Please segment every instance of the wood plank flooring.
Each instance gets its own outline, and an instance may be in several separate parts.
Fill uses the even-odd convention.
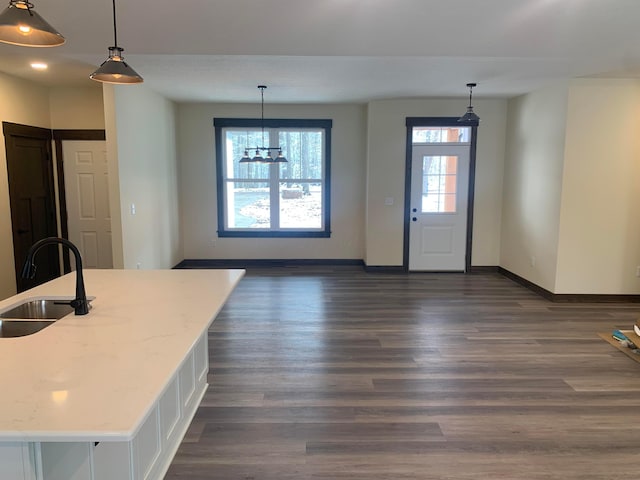
[[[640,480],[640,365],[597,337],[596,332],[630,327],[640,315],[640,304],[553,304],[498,274],[394,274],[366,273],[360,267],[250,269],[210,329],[210,387],[165,479],[260,480],[456,480],[479,479],[538,480],[546,479]]]

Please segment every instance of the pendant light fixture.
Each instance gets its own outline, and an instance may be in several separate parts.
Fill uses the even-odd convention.
[[[252,157],[249,156],[249,149],[245,149],[244,154],[239,161],[241,163],[257,162],[262,163],[288,163],[287,159],[283,155],[281,147],[273,147],[255,146],[255,155]],[[260,85],[257,87],[261,92],[261,119],[262,141],[262,145],[265,145],[264,128],[264,90],[268,87],[264,85]],[[279,155],[274,159],[271,153],[271,150],[277,150]],[[265,150],[267,155],[263,158],[262,154]]]
[[[116,10],[115,0],[112,0],[113,6],[114,46],[108,48],[109,52],[109,56],[107,60],[101,64],[99,68],[90,75],[90,79],[104,83],[123,84],[137,84],[143,82],[143,78],[126,63],[122,55],[123,49],[118,46],[117,39]]]
[[[0,42],[21,46],[34,47],[52,47],[61,45],[65,43],[65,38],[36,12],[33,10],[34,5],[26,0],[10,0],[9,5],[0,15]]]
[[[476,114],[474,112],[472,104],[472,89],[478,85],[475,83],[467,83],[466,85],[469,89],[469,105],[465,114],[458,119],[458,122],[470,123],[479,122],[481,118]]]

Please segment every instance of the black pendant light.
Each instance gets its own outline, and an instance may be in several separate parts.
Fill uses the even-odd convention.
[[[35,5],[25,0],[10,0],[9,5],[0,15],[0,42],[21,46],[34,47],[52,47],[61,45],[65,43],[64,37],[38,14],[33,9]]]
[[[101,64],[99,68],[90,75],[90,79],[104,83],[123,84],[137,84],[143,82],[143,78],[125,62],[121,52],[125,51],[117,45],[117,39],[116,12],[115,0],[112,0],[113,6],[114,45],[108,48],[109,52],[109,56],[107,60]]]
[[[248,163],[252,162],[259,163],[288,163],[287,159],[283,155],[281,147],[273,147],[255,146],[255,155],[252,157],[249,156],[249,149],[245,149],[244,153],[238,163]],[[257,87],[261,92],[261,118],[262,140],[263,146],[265,142],[264,131],[264,90],[268,87],[264,85],[260,85]],[[270,150],[278,150],[278,155],[274,159]],[[266,156],[262,156],[262,151],[266,151]]]
[[[458,122],[471,123],[476,123],[480,121],[480,117],[474,112],[472,104],[472,89],[478,85],[475,83],[467,83],[466,85],[469,89],[469,105],[465,114],[458,119]]]

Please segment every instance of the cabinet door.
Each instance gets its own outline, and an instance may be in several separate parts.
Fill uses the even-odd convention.
[[[47,443],[41,443],[41,449],[42,467],[45,480],[88,480],[92,479],[90,461],[90,455],[91,443],[85,442],[49,442]]]
[[[133,476],[131,462],[130,443],[126,442],[101,442],[93,446],[93,462],[94,480],[111,480],[115,479],[122,480],[132,480]]]
[[[209,371],[208,342],[208,334],[206,331],[197,342],[194,348],[194,361],[196,373],[196,381],[199,383],[207,383],[207,375]]]
[[[0,443],[0,479],[23,480],[39,480],[42,478],[37,475],[34,451],[34,444],[20,443],[17,442],[13,443]]]
[[[180,395],[177,376],[175,376],[170,383],[160,400],[159,404],[162,440],[163,448],[168,445],[172,445],[178,441],[175,437],[181,433],[179,428],[182,414]]]
[[[183,411],[187,412],[191,409],[191,404],[195,399],[195,385],[194,351],[192,350],[185,360],[179,371],[179,382],[181,399],[182,401]]]
[[[152,478],[156,478],[155,472],[158,467],[158,461],[162,450],[158,410],[157,403],[136,435],[132,443],[135,478],[137,480],[147,480]]]

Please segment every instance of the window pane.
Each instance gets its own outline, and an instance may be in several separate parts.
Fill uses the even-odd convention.
[[[225,160],[226,178],[249,179],[265,179],[269,178],[269,166],[266,164],[253,162],[249,163],[239,163],[246,149],[250,157],[255,156],[255,150],[257,146],[263,146],[262,141],[262,132],[259,130],[254,131],[250,130],[226,130]]]
[[[456,213],[457,159],[457,157],[453,156],[424,156],[423,161],[422,204],[422,213]]]
[[[270,228],[270,203],[269,186],[267,182],[227,182],[227,196],[226,200],[227,218],[227,228]]]
[[[313,229],[320,229],[322,226],[322,184],[305,182],[301,183],[289,183],[280,183],[280,224],[281,228]]]
[[[322,179],[323,150],[324,142],[322,130],[281,130],[279,133],[279,145],[288,161],[289,162],[280,164],[280,179]]]
[[[471,127],[413,127],[412,132],[412,143],[466,143],[470,142]]]
[[[256,162],[243,163],[239,163],[240,156],[235,159],[235,164],[234,166],[235,172],[234,176],[230,176],[229,179],[248,180],[258,180],[267,181],[270,177],[270,168],[269,164]],[[255,151],[253,152],[249,152],[249,155],[253,157],[255,155]]]

